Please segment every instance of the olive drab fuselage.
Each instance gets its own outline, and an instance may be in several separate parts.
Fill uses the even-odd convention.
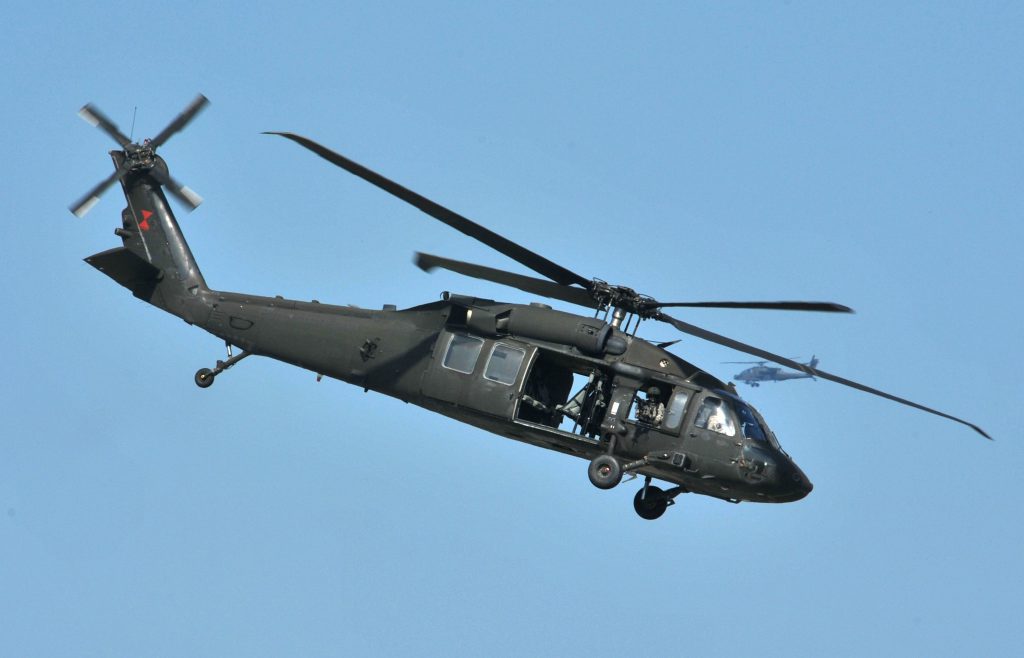
[[[144,171],[126,176],[122,183],[127,203],[118,232],[124,246],[85,259],[145,300],[213,334],[246,354],[265,356],[407,402],[509,438],[588,459],[609,451],[632,471],[670,482],[685,490],[732,501],[786,502],[804,497],[811,485],[783,451],[758,415],[759,432],[744,432],[735,409],[742,404],[733,388],[658,346],[623,332],[600,319],[561,312],[541,304],[519,305],[448,294],[444,300],[400,311],[390,306],[375,310],[212,290],[207,286],[158,183]],[[696,418],[705,400],[717,400],[731,419],[729,431],[714,431]],[[662,406],[675,402],[669,418],[636,414],[651,387],[658,389]],[[493,376],[495,353],[517,366]],[[464,344],[458,363],[445,362]],[[121,166],[124,155],[113,151],[114,166]]]

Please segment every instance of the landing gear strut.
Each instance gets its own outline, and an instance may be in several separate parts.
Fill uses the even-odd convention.
[[[216,376],[251,354],[251,352],[243,351],[233,357],[230,343],[225,343],[227,349],[228,359],[225,361],[218,360],[214,369],[204,368],[200,369],[195,373],[194,380],[197,386],[201,388],[207,388],[212,385]]]
[[[592,484],[601,489],[612,489],[620,483],[625,473],[634,473],[651,464],[651,455],[646,455],[636,460],[624,463],[614,456],[616,438],[613,434],[609,439],[604,453],[597,456],[591,461],[587,472]],[[642,519],[653,520],[662,516],[678,495],[688,490],[682,486],[676,486],[666,491],[656,486],[651,485],[652,476],[646,474],[644,485],[635,495],[633,503],[636,512]],[[668,453],[654,455],[656,459],[668,459]]]

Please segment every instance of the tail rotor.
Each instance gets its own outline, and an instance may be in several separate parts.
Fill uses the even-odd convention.
[[[84,120],[108,134],[121,147],[125,156],[120,166],[109,176],[100,182],[69,208],[74,215],[81,218],[97,203],[104,192],[131,172],[146,171],[190,210],[194,210],[202,202],[202,198],[192,190],[172,177],[161,159],[154,152],[172,136],[183,129],[210,101],[200,93],[191,103],[154,138],[145,140],[141,143],[134,143],[120,131],[117,125],[91,104],[86,104],[78,113]]]

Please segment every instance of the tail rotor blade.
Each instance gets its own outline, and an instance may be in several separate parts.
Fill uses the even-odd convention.
[[[122,165],[109,176],[84,195],[78,202],[69,207],[70,211],[80,219],[98,202],[101,195],[113,184],[127,173],[128,169],[126,166]]]
[[[199,94],[185,110],[180,114],[160,133],[150,141],[150,145],[155,149],[167,141],[171,136],[185,127],[209,102],[205,95]]]
[[[202,197],[186,186],[182,184],[168,174],[162,169],[155,167],[150,171],[150,175],[163,185],[165,189],[173,195],[187,207],[191,210],[196,209],[203,201]]]
[[[109,135],[123,148],[131,144],[130,139],[123,134],[114,123],[95,107],[91,104],[85,104],[78,113],[83,119],[92,125],[101,129]]]

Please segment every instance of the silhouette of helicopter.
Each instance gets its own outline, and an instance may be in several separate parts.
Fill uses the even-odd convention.
[[[733,379],[740,382],[745,383],[753,387],[758,387],[761,382],[773,381],[774,382],[806,378],[815,379],[814,375],[804,372],[787,371],[780,367],[766,365],[767,361],[733,361],[722,363],[731,364],[757,364],[734,375]],[[816,367],[819,361],[816,356],[812,356],[811,360],[803,364],[813,371]]]
[[[440,300],[401,310],[387,303],[379,310],[218,290],[208,287],[164,193],[165,189],[192,210],[202,199],[172,177],[156,149],[191,121],[208,102],[201,94],[155,138],[135,144],[91,104],[82,108],[80,116],[112,137],[121,148],[110,152],[115,171],[70,207],[75,216],[83,216],[112,184],[120,182],[126,203],[115,232],[123,244],[84,259],[138,298],[223,340],[228,358],[194,373],[194,384],[206,390],[230,368],[251,355],[271,358],[373,391],[508,438],[586,460],[590,482],[602,490],[616,487],[625,474],[645,477],[632,505],[642,519],[658,519],[680,494],[693,493],[731,502],[785,503],[802,499],[813,489],[810,481],[783,448],[761,414],[737,395],[735,387],[635,333],[642,320],[665,323],[684,333],[960,423],[989,438],[979,426],[962,419],[686,323],[664,312],[664,308],[701,307],[849,313],[850,308],[830,302],[661,302],[625,286],[582,276],[309,139],[292,133],[277,133],[545,277],[539,278],[426,254],[417,254],[416,263],[422,270],[443,269],[591,309],[593,317],[564,312],[541,303],[518,304],[444,292]],[[349,437],[354,455],[374,452],[373,437]],[[664,490],[652,484],[653,477],[673,485]]]

